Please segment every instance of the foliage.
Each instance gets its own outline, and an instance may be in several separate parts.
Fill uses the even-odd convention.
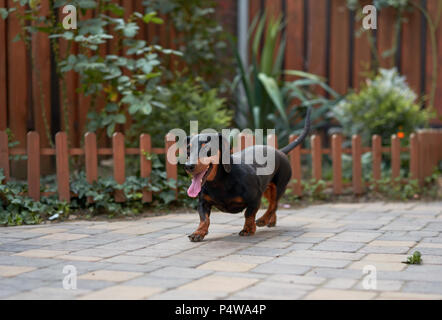
[[[438,53],[438,43],[437,32],[442,14],[442,2],[438,0],[438,5],[435,13],[431,16],[425,5],[419,1],[401,0],[374,0],[373,3],[378,11],[387,8],[395,9],[396,15],[396,19],[394,27],[394,34],[391,48],[380,53],[382,58],[387,58],[394,57],[394,65],[398,66],[398,61],[399,39],[402,31],[403,23],[407,23],[408,19],[405,13],[415,10],[419,11],[425,19],[429,30],[429,36],[431,45],[432,61],[432,66],[431,87],[428,99],[429,108],[433,108],[435,103],[437,86],[437,78],[439,65],[437,61]],[[367,34],[370,47],[373,58],[371,71],[377,71],[380,65],[380,59],[375,39],[371,31],[362,27],[355,33],[358,36],[363,33]],[[358,0],[347,0],[347,7],[356,12],[355,17],[356,21],[362,20],[365,16],[362,9],[362,1]]]
[[[361,89],[359,93],[351,93],[332,110],[335,117],[341,124],[343,133],[349,138],[354,134],[360,134],[364,144],[369,145],[373,134],[381,135],[383,145],[390,145],[391,135],[399,133],[399,137],[404,137],[406,141],[409,135],[418,128],[425,126],[430,118],[430,114],[426,110],[421,110],[419,106],[416,102],[416,95],[408,86],[404,77],[400,76],[395,69],[380,69],[379,73],[373,80],[369,80]]]
[[[401,263],[410,264],[418,264],[418,265],[422,264],[423,261],[421,257],[421,253],[419,251],[415,251],[412,256],[407,257],[407,261]]]
[[[249,31],[249,35],[255,34],[252,40],[250,37],[252,51],[251,58],[251,65],[246,68],[238,52],[235,53],[238,67],[238,73],[231,88],[243,90],[243,94],[238,95],[237,110],[235,120],[240,129],[248,128],[252,129],[268,129],[275,128],[280,139],[285,143],[290,134],[298,134],[303,126],[303,120],[307,106],[317,106],[312,113],[313,129],[321,126],[325,122],[317,123],[319,119],[327,117],[327,111],[339,99],[339,95],[326,85],[325,81],[320,77],[304,72],[293,70],[283,70],[283,61],[286,39],[280,35],[284,24],[281,17],[268,17],[264,12],[263,17],[256,16]],[[333,98],[330,100],[316,93],[319,86]],[[297,77],[295,81],[283,81],[284,76]],[[260,44],[263,37],[262,47]]]
[[[301,180],[302,191],[302,195],[299,197],[293,193],[293,189],[290,184],[287,188],[284,195],[284,199],[290,202],[297,202],[301,198],[305,199],[311,203],[317,201],[323,201],[329,199],[328,195],[324,191],[327,183],[323,180],[309,179],[311,180]],[[291,183],[297,183],[297,179],[292,179]]]
[[[157,45],[150,45],[146,41],[137,39],[140,23],[160,24],[164,22],[153,11],[144,15],[135,11],[125,19],[125,9],[110,0],[78,0],[74,1],[58,0],[49,2],[49,13],[42,13],[40,1],[22,0],[14,2],[14,12],[19,20],[22,28],[17,38],[24,41],[34,63],[31,45],[32,36],[39,32],[47,34],[51,40],[51,51],[55,57],[57,74],[62,84],[62,101],[65,130],[69,136],[68,118],[65,73],[72,70],[80,75],[80,87],[78,91],[91,98],[89,113],[88,130],[95,131],[104,128],[109,136],[113,133],[117,125],[126,122],[126,112],[130,115],[149,114],[152,108],[159,106],[155,99],[159,85],[159,79],[163,69],[158,55],[180,54],[179,52],[163,48]],[[65,30],[55,17],[59,9],[68,4],[73,5],[77,8],[79,16],[77,29]],[[67,49],[65,55],[61,55],[58,39],[65,41]],[[48,140],[52,142],[46,115],[43,115]],[[103,98],[105,106],[102,110],[96,110],[96,101]],[[114,52],[110,54],[103,54],[101,49],[106,46],[112,48]],[[78,46],[78,54],[69,53],[74,45]],[[38,81],[40,81],[38,66],[32,63],[32,68],[36,69]],[[12,10],[2,10],[2,16],[6,17]],[[40,97],[43,104],[41,86],[39,82]],[[46,109],[42,106],[42,112]]]
[[[171,22],[176,33],[179,37],[173,39],[180,52],[183,54],[181,61],[184,61],[186,67],[184,76],[192,78],[201,77],[203,80],[204,87],[217,88],[223,93],[227,87],[227,79],[226,75],[230,72],[232,63],[226,51],[227,48],[226,43],[227,34],[215,18],[215,8],[217,4],[214,0],[148,0],[142,2],[147,12],[158,12],[165,15],[166,19]],[[174,76],[173,72],[168,75]]]
[[[198,121],[198,130],[209,128],[216,130],[220,130],[228,127],[231,123],[232,118],[231,111],[226,107],[224,99],[219,98],[217,89],[203,90],[203,80],[199,78],[182,79],[178,73],[177,75],[178,81],[171,82],[169,86],[161,89],[161,93],[157,98],[162,105],[169,106],[166,108],[156,108],[152,110],[151,114],[138,117],[129,130],[128,135],[133,137],[132,141],[143,132],[149,133],[152,137],[153,145],[161,146],[164,145],[164,137],[171,129],[178,128],[190,133],[190,121]]]
[[[56,193],[57,189],[54,176],[45,179],[41,185],[41,192],[55,192],[55,194],[46,197],[42,197],[40,201],[36,201],[24,195],[27,191],[27,183],[9,181],[5,184],[0,184],[0,225],[36,224],[48,219],[65,219],[72,213],[83,213],[88,216],[102,214],[106,214],[110,217],[121,215],[135,215],[140,213],[149,206],[141,202],[142,194],[141,190],[148,190],[154,192],[154,199],[150,206],[160,207],[169,206],[173,203],[182,206],[194,207],[195,203],[186,196],[186,188],[189,182],[185,180],[177,181],[167,179],[165,171],[154,169],[149,179],[145,179],[133,176],[128,176],[123,184],[118,185],[112,177],[100,177],[96,183],[88,184],[84,172],[80,172],[71,176],[70,188],[74,195],[69,203],[59,201]],[[120,203],[115,201],[114,194],[117,189],[124,194],[125,202]],[[175,200],[175,190],[178,186],[178,201]],[[0,181],[5,178],[0,168]]]

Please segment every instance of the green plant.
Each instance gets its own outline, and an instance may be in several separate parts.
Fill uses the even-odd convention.
[[[404,201],[409,200],[414,200],[419,199],[423,191],[419,184],[418,180],[410,179],[405,180],[402,174],[400,177],[393,179],[390,177],[384,177],[379,180],[375,181],[371,178],[369,180],[369,190],[376,193],[381,194],[389,199],[400,200]]]
[[[323,180],[310,179],[310,180],[301,180],[302,190],[302,195],[298,196],[293,193],[293,188],[289,185],[285,192],[284,197],[288,202],[298,202],[301,198],[306,199],[310,203],[318,201],[328,200],[328,196],[324,191],[327,183]],[[297,179],[293,179],[290,183],[297,183]]]
[[[341,123],[343,134],[349,138],[354,134],[360,134],[364,145],[370,145],[372,135],[376,134],[381,136],[383,145],[390,145],[391,137],[394,133],[407,142],[410,134],[417,129],[426,125],[431,115],[428,111],[422,110],[416,102],[416,95],[408,86],[404,77],[399,75],[396,69],[380,69],[378,75],[373,79],[367,82],[358,93],[352,93],[332,109],[334,117]]]
[[[396,21],[395,23],[392,48],[381,53],[382,58],[395,57],[398,49],[399,39],[403,24],[408,21],[404,13],[410,12],[416,9],[424,16],[428,25],[432,54],[432,67],[431,88],[428,99],[430,109],[434,107],[436,97],[437,83],[437,77],[439,65],[437,62],[438,52],[438,45],[437,30],[441,19],[442,11],[442,4],[439,0],[436,14],[433,18],[426,8],[417,1],[403,0],[374,0],[373,3],[378,11],[387,8],[393,8],[396,12]],[[376,71],[380,65],[378,50],[372,33],[363,27],[355,33],[359,35],[365,32],[368,36],[368,39],[374,60],[372,64],[372,71]],[[354,10],[356,13],[355,18],[359,21],[364,18],[361,2],[360,0],[347,0],[347,5],[350,10]],[[398,61],[395,61],[394,65],[398,65]]]
[[[89,113],[88,130],[95,131],[103,129],[110,135],[114,132],[116,125],[126,123],[126,111],[129,115],[146,114],[159,104],[155,101],[160,79],[163,69],[158,55],[181,54],[177,51],[165,49],[157,45],[150,45],[145,41],[136,39],[140,23],[160,24],[164,21],[157,17],[155,12],[149,12],[144,15],[136,11],[125,18],[125,9],[110,0],[50,0],[48,14],[41,10],[41,2],[33,0],[13,1],[14,7],[7,10],[3,8],[0,13],[3,18],[15,13],[22,27],[16,39],[24,41],[35,72],[42,105],[41,109],[47,138],[53,146],[44,105],[44,97],[38,67],[35,63],[31,43],[32,37],[37,33],[46,33],[51,41],[51,51],[55,58],[55,67],[58,77],[61,81],[62,104],[64,129],[69,135],[67,104],[66,83],[64,75],[72,69],[80,75],[80,87],[78,91],[91,98]],[[69,3],[77,8],[79,16],[77,29],[65,30],[61,22],[57,20],[58,10]],[[99,98],[105,100],[105,108],[96,111],[96,102]],[[102,54],[100,48],[109,45],[113,50],[113,54]],[[65,41],[67,49],[63,55],[59,47],[59,39]],[[78,54],[71,53],[72,46],[78,46]]]
[[[407,257],[407,261],[402,262],[402,263],[409,264],[418,264],[418,265],[422,264],[422,260],[423,261],[421,257],[421,253],[419,251],[415,251],[412,256]]]
[[[185,63],[185,68],[181,70],[186,78],[202,77],[204,88],[218,88],[222,94],[225,92],[228,86],[228,75],[232,72],[230,54],[226,53],[227,48],[226,43],[227,34],[217,20],[215,14],[215,9],[218,2],[211,0],[148,0],[142,2],[147,12],[158,12],[164,15],[178,36],[173,40],[175,44],[183,54],[181,61]],[[172,66],[172,72],[168,73],[171,79],[174,79],[174,70],[178,66]],[[170,28],[168,24],[166,27]]]
[[[252,23],[249,33],[252,51],[250,66],[245,66],[237,50],[236,57],[238,68],[238,73],[232,85],[233,90],[240,88],[244,94],[238,94],[237,109],[235,120],[240,129],[248,128],[252,129],[271,129],[275,128],[281,143],[286,143],[290,134],[298,134],[304,124],[300,121],[305,117],[306,107],[315,106],[311,116],[313,129],[320,127],[325,123],[317,120],[327,118],[330,107],[340,99],[339,95],[328,86],[323,79],[315,75],[295,70],[283,70],[282,65],[285,49],[286,39],[280,35],[284,24],[281,17],[267,17],[265,12],[260,19],[258,15]],[[317,87],[320,87],[331,96],[330,100],[318,94]],[[284,76],[297,77],[296,81],[284,81]],[[261,46],[262,37],[264,39]]]
[[[209,128],[220,130],[230,126],[232,119],[232,113],[227,107],[224,99],[218,97],[218,89],[204,90],[202,78],[190,78],[186,79],[182,78],[177,73],[176,77],[178,80],[170,83],[169,86],[161,89],[161,94],[157,96],[158,101],[166,107],[155,108],[149,115],[139,115],[127,134],[137,143],[136,137],[141,133],[146,132],[150,134],[154,145],[160,146],[164,145],[164,137],[171,129],[178,128],[190,133],[190,121],[198,121],[198,130]]]
[[[166,173],[162,170],[155,168],[148,179],[131,176],[127,177],[125,182],[119,186],[112,177],[100,177],[95,183],[88,184],[84,171],[75,173],[71,176],[70,188],[73,194],[70,203],[59,201],[57,195],[57,188],[54,175],[42,179],[41,192],[53,192],[53,195],[42,197],[40,201],[36,201],[24,195],[27,191],[27,184],[23,182],[11,181],[0,185],[0,225],[6,225],[37,224],[45,220],[64,219],[73,213],[83,214],[87,217],[94,215],[105,214],[111,217],[125,215],[137,215],[150,206],[158,208],[169,207],[173,204],[186,207],[195,207],[195,201],[187,197],[186,191],[189,181],[185,179],[175,181],[166,177]],[[153,191],[153,203],[145,204],[141,202],[142,190]],[[125,197],[125,202],[116,202],[114,195],[118,189]],[[3,172],[0,168],[0,182],[4,179]],[[178,200],[175,200],[176,188],[178,189]]]

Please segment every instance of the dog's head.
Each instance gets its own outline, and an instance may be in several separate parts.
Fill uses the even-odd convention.
[[[192,183],[188,190],[188,195],[191,197],[197,197],[202,187],[206,181],[210,181],[214,179],[219,168],[223,168],[225,172],[230,173],[231,169],[230,158],[230,145],[227,138],[217,133],[208,133],[187,137],[187,160],[184,166],[185,170],[192,176]]]

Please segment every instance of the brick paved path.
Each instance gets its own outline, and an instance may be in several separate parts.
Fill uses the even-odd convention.
[[[174,214],[129,221],[102,222],[76,221],[36,226],[0,228],[0,299],[110,299],[114,298],[145,299],[345,299],[391,299],[442,298],[442,202],[422,203],[404,203],[335,204],[314,206],[298,210],[279,210],[277,228],[260,228],[254,237],[238,237],[243,223],[242,215],[212,213],[210,233],[202,243],[192,243],[186,238],[197,226],[199,219],[197,214]],[[73,264],[77,271],[77,290],[63,290],[63,267]],[[363,288],[363,268],[368,265],[376,266],[377,290]],[[417,249],[422,253],[423,265],[407,265],[400,262]]]

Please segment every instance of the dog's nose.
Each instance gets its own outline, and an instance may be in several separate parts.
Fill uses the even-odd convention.
[[[187,171],[192,172],[195,168],[196,167],[195,164],[192,164],[186,163],[184,166]]]

